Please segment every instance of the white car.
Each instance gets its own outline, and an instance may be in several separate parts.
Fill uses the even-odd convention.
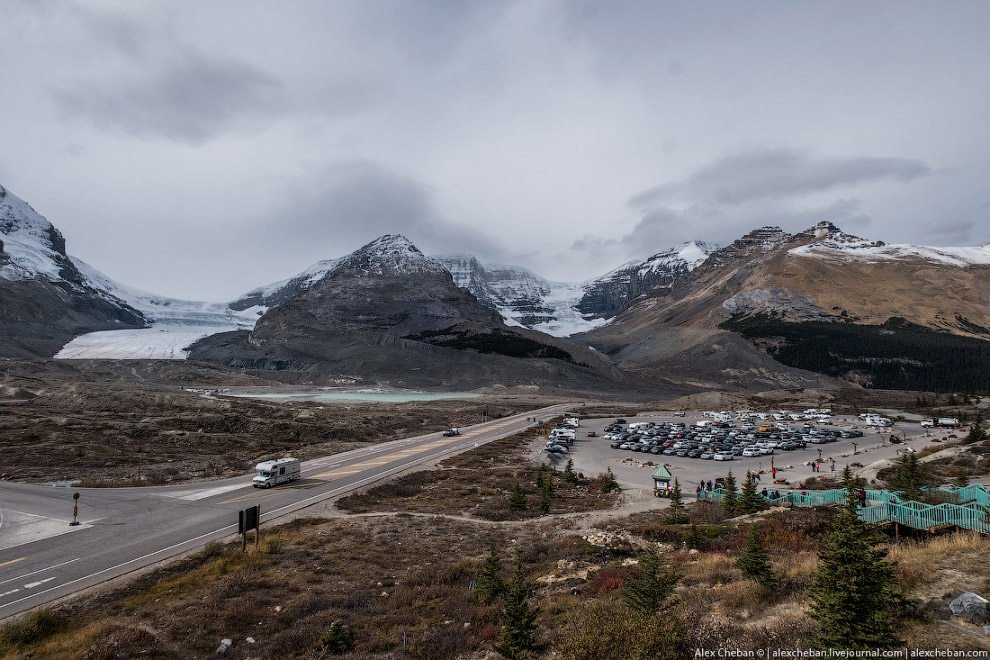
[[[757,457],[761,455],[761,451],[757,448],[746,448],[742,453],[742,457]]]
[[[721,461],[733,460],[734,456],[731,452],[718,452],[714,454],[714,460]]]

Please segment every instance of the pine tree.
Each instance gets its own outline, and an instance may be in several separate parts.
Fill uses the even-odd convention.
[[[542,489],[547,477],[548,467],[546,463],[541,463],[537,471],[535,482],[538,489]]]
[[[921,488],[925,483],[927,476],[927,471],[924,465],[919,461],[915,452],[903,455],[896,468],[893,483],[894,487],[900,492],[905,499],[918,501],[922,499],[922,493]]]
[[[701,533],[696,524],[692,523],[690,529],[689,533],[685,539],[685,543],[688,548],[701,551],[707,547],[707,542],[705,538]]]
[[[778,584],[769,559],[769,555],[755,527],[752,527],[748,536],[746,544],[735,565],[748,577],[767,588],[773,588]]]
[[[953,480],[953,485],[959,488],[963,488],[969,485],[970,481],[967,473],[964,469],[960,468],[957,472]]]
[[[539,642],[536,632],[537,611],[529,606],[529,601],[532,591],[532,585],[526,580],[521,561],[517,555],[516,565],[513,577],[505,587],[500,618],[503,626],[500,641],[493,646],[498,653],[509,660],[514,660],[524,657],[527,651],[539,650]]]
[[[508,505],[509,509],[515,511],[522,511],[527,509],[527,500],[518,482],[514,487],[512,493],[509,498]]]
[[[984,441],[988,438],[987,433],[982,427],[982,417],[978,414],[969,432],[962,442],[965,444],[973,444]]]
[[[723,483],[723,495],[722,504],[727,514],[734,515],[737,511],[737,505],[738,493],[735,479],[730,469]]]
[[[553,485],[552,480],[548,478],[543,483],[541,490],[541,494],[540,511],[545,514],[549,513],[551,509],[551,503],[553,492]]]
[[[757,491],[755,479],[750,473],[745,480],[741,495],[739,499],[737,509],[744,514],[754,513],[763,510],[767,504]]]
[[[578,484],[578,479],[577,475],[574,470],[573,465],[573,459],[569,458],[565,466],[563,474],[564,479],[567,483],[574,484]]]
[[[501,575],[501,562],[494,543],[490,547],[490,552],[484,561],[478,573],[476,581],[475,598],[481,603],[491,603],[498,599],[505,590],[505,582]]]
[[[843,473],[843,481],[846,488],[846,499],[834,521],[832,531],[819,542],[819,564],[808,591],[812,603],[810,616],[820,624],[812,642],[823,648],[858,650],[895,647],[901,643],[895,638],[892,620],[892,607],[900,600],[894,589],[895,582],[894,565],[886,561],[887,550],[876,547],[879,540],[858,517],[857,506],[858,498],[851,472],[847,466]]]
[[[658,612],[668,598],[672,595],[681,576],[674,571],[666,557],[660,553],[656,544],[650,544],[639,558],[638,565],[630,573],[622,590],[623,597],[633,610],[645,614]]]
[[[670,499],[671,500],[668,514],[666,517],[666,522],[672,524],[680,524],[688,522],[689,519],[686,513],[682,498],[679,480],[675,477],[674,485]]]
[[[609,466],[606,472],[599,477],[599,490],[603,493],[609,493],[619,489],[619,486]]]

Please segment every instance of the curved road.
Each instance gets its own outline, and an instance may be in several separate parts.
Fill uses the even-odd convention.
[[[571,408],[574,404],[560,404],[465,428],[459,437],[444,437],[439,433],[399,440],[304,462],[303,479],[268,490],[253,489],[250,475],[214,482],[161,487],[106,489],[68,489],[49,486],[0,483],[0,620],[14,615],[226,537],[237,532],[238,511],[260,504],[263,524],[329,498],[345,494],[417,466],[515,433],[533,424],[526,419],[552,416]],[[74,492],[80,492],[78,526],[71,526]]]

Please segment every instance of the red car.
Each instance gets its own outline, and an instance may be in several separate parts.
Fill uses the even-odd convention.
[[[587,433],[587,437],[597,437],[597,433],[594,431],[590,431]]]

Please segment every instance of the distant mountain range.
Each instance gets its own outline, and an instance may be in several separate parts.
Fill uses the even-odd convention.
[[[185,357],[192,357],[246,368],[313,373],[349,373],[368,380],[424,384],[547,383],[556,378],[577,387],[648,387],[651,382],[697,389],[799,387],[834,384],[832,377],[869,386],[945,389],[980,388],[982,376],[972,371],[990,366],[990,246],[943,248],[886,244],[854,237],[825,221],[794,235],[775,227],[762,227],[724,247],[692,241],[580,283],[551,282],[522,267],[483,263],[469,253],[426,257],[403,236],[384,236],[347,256],[318,262],[291,278],[254,289],[226,305],[178,300],[138,291],[116,282],[67,253],[60,232],[22,200],[0,188],[0,357]],[[925,345],[941,347],[937,356],[923,354]]]

